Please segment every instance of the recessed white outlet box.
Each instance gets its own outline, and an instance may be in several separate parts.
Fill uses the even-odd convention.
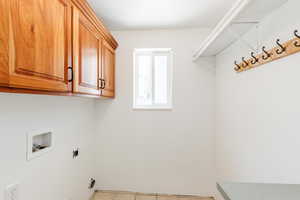
[[[7,185],[5,192],[5,200],[16,200],[20,199],[18,197],[18,188],[19,184],[13,184],[8,186]]]
[[[28,161],[38,157],[52,150],[53,146],[53,131],[51,130],[41,130],[37,131],[33,131],[27,134],[27,159]]]

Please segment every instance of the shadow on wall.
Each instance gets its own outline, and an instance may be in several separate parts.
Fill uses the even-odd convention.
[[[201,57],[195,61],[194,61],[198,66],[202,68],[207,72],[209,72],[215,74],[216,72],[215,65],[216,67],[216,61],[215,56],[212,56],[208,57]],[[212,64],[213,62],[213,66]]]

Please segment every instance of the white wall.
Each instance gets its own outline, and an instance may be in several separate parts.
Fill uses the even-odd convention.
[[[116,80],[116,86],[117,96],[115,100],[105,102],[101,101],[97,102],[98,109],[97,164],[98,189],[128,190],[142,192],[152,192],[176,194],[190,194],[213,195],[215,188],[214,139],[214,100],[215,78],[211,59],[200,60],[198,65],[192,62],[193,52],[208,33],[208,29],[188,29],[182,30],[138,31],[122,31],[113,33],[120,45],[117,51]],[[174,109],[170,111],[136,111],[132,110],[133,96],[133,48],[172,48],[174,52]]]
[[[300,103],[300,61],[300,53],[296,54],[265,65],[261,67],[245,72],[238,74],[234,73],[234,60],[240,60],[242,56],[249,56],[251,51],[239,42],[218,56],[216,61],[217,65],[216,98],[217,108],[216,135],[217,163],[218,181],[260,182],[285,183],[300,183],[299,168],[300,170],[300,161],[297,154],[300,150],[300,128],[299,123]],[[283,41],[293,38],[293,31],[300,28],[299,14],[300,1],[296,0],[290,0],[289,2],[264,20],[261,25],[260,33],[263,44],[269,48],[274,46],[277,38],[279,38]],[[251,41],[257,36],[257,32],[253,30],[246,35],[245,39]]]
[[[0,94],[0,155],[1,159],[0,164],[0,200],[4,199],[4,190],[7,185],[17,182],[20,182],[19,191],[20,199],[29,200],[86,200],[91,196],[91,191],[87,189],[89,178],[94,176],[94,145],[93,140],[95,132],[94,109],[94,100],[81,98],[69,97],[40,96],[34,95]],[[56,145],[52,151],[37,159],[27,162],[26,157],[26,133],[32,130],[49,128],[54,130]],[[75,147],[80,147],[80,154],[78,158],[73,161],[72,152]]]

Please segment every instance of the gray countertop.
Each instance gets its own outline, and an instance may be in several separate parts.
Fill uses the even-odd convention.
[[[217,185],[218,189],[224,198],[226,200],[300,200],[300,185],[279,184],[275,184],[243,183],[218,183]]]

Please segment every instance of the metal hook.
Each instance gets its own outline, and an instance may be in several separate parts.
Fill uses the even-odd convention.
[[[262,56],[263,60],[266,60],[272,56],[273,55],[264,49],[267,47],[263,46],[262,49],[262,51],[267,55],[264,55]]]
[[[259,63],[259,58],[258,58],[254,56],[254,52],[251,52],[251,56],[253,59],[251,62],[253,65],[257,63],[258,61]]]
[[[234,63],[237,67],[233,68],[236,70],[234,71],[239,71],[241,68],[242,67],[238,65],[236,60]]]
[[[277,49],[276,52],[277,54],[281,54],[286,51],[286,47],[285,47],[281,44],[280,43],[280,39],[277,39],[276,44],[277,42],[277,45],[282,49]]]
[[[298,30],[296,30],[295,29],[294,34],[299,40],[300,38],[300,36],[296,33],[298,33]],[[298,41],[295,41],[294,44],[294,46],[299,47],[300,47],[300,45]]]
[[[245,59],[245,57],[242,57],[242,60],[244,63],[243,67],[247,67],[249,64]]]

